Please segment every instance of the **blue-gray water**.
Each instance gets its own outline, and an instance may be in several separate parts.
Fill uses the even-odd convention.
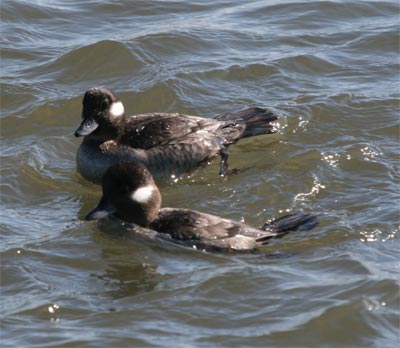
[[[101,1],[1,0],[1,347],[394,347],[399,345],[400,284],[399,263],[399,3],[395,1],[247,1],[235,0],[213,1]],[[76,173],[75,154],[80,141],[72,136],[79,123],[83,92],[93,86],[107,86],[121,97],[129,114],[162,111],[211,116],[253,105],[270,107],[281,115],[281,134],[249,139],[231,147],[231,166],[252,168],[225,181],[218,177],[218,160],[189,179],[161,186],[165,205],[192,208],[258,225],[287,211],[301,210],[319,215],[321,224],[311,232],[294,233],[272,243],[256,254],[211,254],[140,238],[110,219],[97,224],[83,221],[84,214],[97,203],[101,188],[87,182]]]

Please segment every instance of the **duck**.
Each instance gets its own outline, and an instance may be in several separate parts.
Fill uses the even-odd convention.
[[[279,117],[270,110],[258,107],[251,107],[235,112],[228,112],[213,118],[194,116],[177,113],[149,113],[126,116],[123,103],[111,90],[100,87],[90,89],[84,93],[82,104],[82,121],[74,133],[75,137],[84,137],[78,149],[76,157],[77,171],[87,180],[99,184],[104,173],[113,164],[124,161],[142,162],[157,180],[171,177],[176,178],[192,174],[197,168],[207,165],[214,157],[221,156],[220,170],[219,175],[224,176],[229,174],[228,163],[228,147],[241,139],[260,135],[277,133],[274,123]]]
[[[244,223],[202,212],[185,208],[162,207],[162,196],[149,170],[142,163],[120,162],[108,168],[102,179],[102,196],[97,206],[85,216],[86,221],[103,219],[110,215],[126,223],[156,232],[164,238],[176,243],[208,251],[254,251],[263,245],[267,244],[271,238],[279,238],[291,231],[307,231],[313,228],[319,223],[316,215],[300,212],[291,213],[267,223],[258,228],[252,227]]]

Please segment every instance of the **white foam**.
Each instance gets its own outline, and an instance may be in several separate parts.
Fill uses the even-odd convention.
[[[144,186],[139,188],[133,192],[131,196],[132,200],[133,200],[139,203],[146,203],[151,197],[154,190],[153,186],[149,185],[148,186]]]
[[[111,117],[115,118],[120,117],[124,115],[124,107],[122,102],[120,101],[119,101],[112,103],[112,104],[109,111],[111,116]]]

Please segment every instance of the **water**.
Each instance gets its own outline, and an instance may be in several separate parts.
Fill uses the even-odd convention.
[[[1,346],[8,347],[393,347],[399,344],[399,118],[399,5],[397,1],[238,1],[41,1],[3,0],[1,28],[1,185]],[[105,86],[118,93],[130,114],[157,111],[178,112],[209,116],[254,105],[270,107],[281,115],[281,134],[245,140],[231,148],[231,166],[252,168],[225,181],[218,177],[218,160],[189,179],[161,186],[165,205],[188,207],[257,225],[294,209],[319,214],[320,226],[309,232],[292,234],[263,248],[258,254],[209,254],[135,236],[113,219],[89,224],[82,218],[97,203],[101,188],[85,181],[76,173],[75,154],[80,141],[72,136],[80,121],[82,93],[94,86]]]

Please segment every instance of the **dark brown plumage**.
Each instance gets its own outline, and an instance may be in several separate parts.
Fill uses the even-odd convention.
[[[85,136],[77,154],[77,163],[78,171],[87,179],[95,182],[99,182],[106,169],[114,163],[133,160],[145,164],[156,179],[173,176],[178,177],[184,174],[189,174],[215,157],[221,154],[221,167],[220,174],[224,175],[227,171],[227,148],[241,139],[252,136],[274,133],[273,123],[278,117],[269,110],[253,107],[238,112],[228,113],[212,118],[207,118],[174,113],[160,113],[142,114],[126,117],[122,102],[114,93],[104,88],[95,88],[86,92],[83,100],[82,123],[75,132],[75,136]]]
[[[102,181],[103,195],[97,207],[85,216],[87,220],[96,220],[112,214],[124,221],[136,224],[142,227],[154,230],[173,241],[192,246],[208,249],[246,251],[255,249],[260,246],[267,243],[270,238],[282,236],[290,231],[313,229],[317,224],[317,217],[311,214],[297,213],[287,215],[264,225],[258,229],[236,221],[188,209],[176,208],[161,208],[161,195],[150,173],[145,166],[139,163],[128,162],[116,164],[109,168],[105,174]]]

